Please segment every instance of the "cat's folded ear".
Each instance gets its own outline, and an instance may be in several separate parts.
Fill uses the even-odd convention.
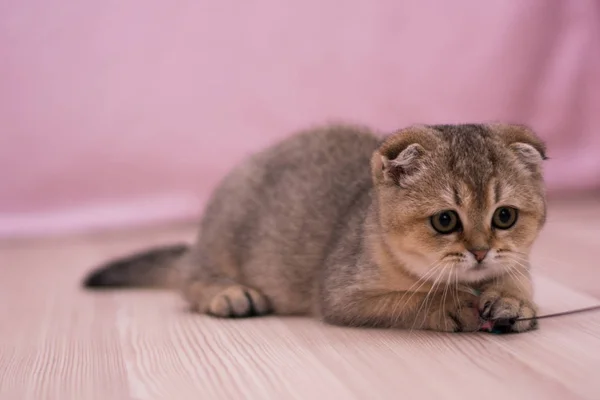
[[[501,139],[506,145],[529,170],[533,172],[539,172],[543,161],[547,159],[545,143],[541,140],[533,130],[526,126],[522,125],[498,124],[492,124],[488,126],[501,137]]]
[[[426,127],[414,126],[400,131],[386,138],[382,144],[374,153],[371,160],[371,165],[373,178],[376,183],[385,184],[394,184],[400,186],[405,186],[419,171],[423,166],[423,161],[427,153],[435,148],[439,142],[439,140],[432,129]]]

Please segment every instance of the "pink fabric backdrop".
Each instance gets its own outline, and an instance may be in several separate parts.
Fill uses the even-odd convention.
[[[2,0],[0,8],[0,235],[25,235],[137,223],[197,215],[209,190],[239,158],[299,128],[332,119],[364,123],[386,131],[413,123],[428,123],[505,120],[532,124],[548,141],[552,160],[546,165],[550,189],[558,191],[598,187],[600,183],[600,76],[600,6],[597,1],[527,0],[470,1],[328,0],[185,0],[175,1],[153,0]]]

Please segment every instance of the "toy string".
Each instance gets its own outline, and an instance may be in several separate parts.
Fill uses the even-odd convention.
[[[600,310],[600,305],[597,305],[589,307],[573,310],[561,312],[539,316],[528,318],[520,318],[516,319],[516,321],[520,321],[537,320],[541,319],[557,317],[562,316],[579,313],[587,312],[591,311]]]
[[[574,314],[600,310],[600,305],[597,305],[584,308],[566,311],[527,318],[519,318],[514,321],[521,321],[536,320],[564,316]],[[481,293],[477,290],[469,288],[465,288],[463,289],[477,296]]]

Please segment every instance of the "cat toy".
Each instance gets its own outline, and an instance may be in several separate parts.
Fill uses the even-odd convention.
[[[579,309],[571,310],[538,316],[533,317],[489,320],[484,321],[479,330],[480,332],[484,332],[496,334],[503,334],[511,332],[511,327],[515,322],[522,321],[536,320],[552,318],[587,312],[600,310],[600,305],[597,305]],[[462,290],[469,292],[476,296],[481,294],[479,290],[467,287],[463,287]]]
[[[600,310],[600,305],[595,305],[595,306],[549,314],[528,318],[506,319],[493,320],[485,321],[479,331],[497,334],[502,334],[510,332],[510,328],[515,322],[520,321],[536,320],[559,317],[569,315],[593,311]]]

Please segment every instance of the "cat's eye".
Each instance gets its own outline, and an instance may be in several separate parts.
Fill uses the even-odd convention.
[[[492,220],[492,225],[494,228],[506,230],[511,228],[516,222],[518,218],[518,210],[514,208],[510,207],[500,207],[495,210]]]
[[[430,219],[432,227],[440,234],[449,234],[459,230],[461,227],[460,219],[456,212],[451,210],[447,210],[436,214],[431,217]]]

